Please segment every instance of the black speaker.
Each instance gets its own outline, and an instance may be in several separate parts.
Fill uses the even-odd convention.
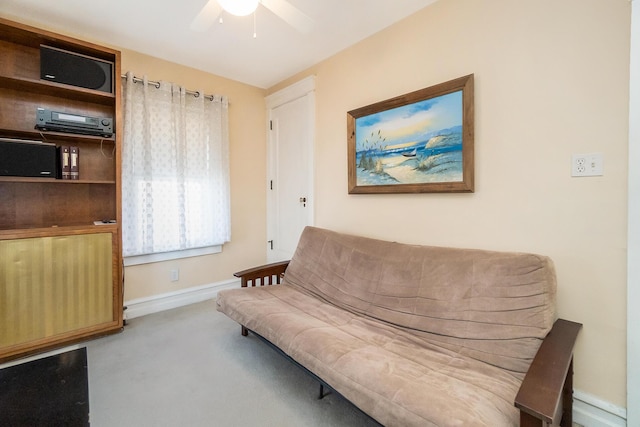
[[[11,176],[34,177],[57,178],[57,152],[55,144],[43,143],[36,141],[24,141],[13,139],[0,138],[0,176]]]
[[[40,45],[40,63],[41,79],[110,93],[113,93],[113,63],[99,59],[52,47],[44,45]]]

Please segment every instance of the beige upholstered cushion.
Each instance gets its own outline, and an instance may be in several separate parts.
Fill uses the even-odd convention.
[[[341,234],[317,228],[306,228],[286,273],[286,283],[341,308],[406,328],[419,336],[438,341],[447,346],[479,360],[520,373],[525,373],[543,338],[551,328],[556,317],[555,306],[555,273],[551,259],[539,255],[408,245]]]
[[[555,319],[555,276],[552,263],[548,258],[536,255],[407,245],[346,235],[315,228],[306,228],[281,285],[219,292],[218,309],[270,341],[321,378],[363,410],[385,425],[447,425],[518,425],[518,416],[513,401],[528,366]]]

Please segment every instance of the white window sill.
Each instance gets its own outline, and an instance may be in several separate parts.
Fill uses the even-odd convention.
[[[166,261],[178,259],[205,255],[218,253],[222,252],[222,248],[221,244],[216,246],[213,246],[176,251],[142,255],[124,257],[124,266],[130,266]]]

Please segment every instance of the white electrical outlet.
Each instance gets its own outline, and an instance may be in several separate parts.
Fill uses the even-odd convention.
[[[603,157],[602,153],[592,153],[588,154],[576,154],[572,155],[572,162],[571,175],[574,177],[599,176],[603,176]]]
[[[171,282],[175,282],[179,280],[179,269],[172,269],[174,270],[170,270],[170,278]]]

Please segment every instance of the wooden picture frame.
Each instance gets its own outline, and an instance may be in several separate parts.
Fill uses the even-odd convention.
[[[455,192],[474,192],[474,79],[472,74],[443,83],[347,112],[348,158],[348,194]]]

